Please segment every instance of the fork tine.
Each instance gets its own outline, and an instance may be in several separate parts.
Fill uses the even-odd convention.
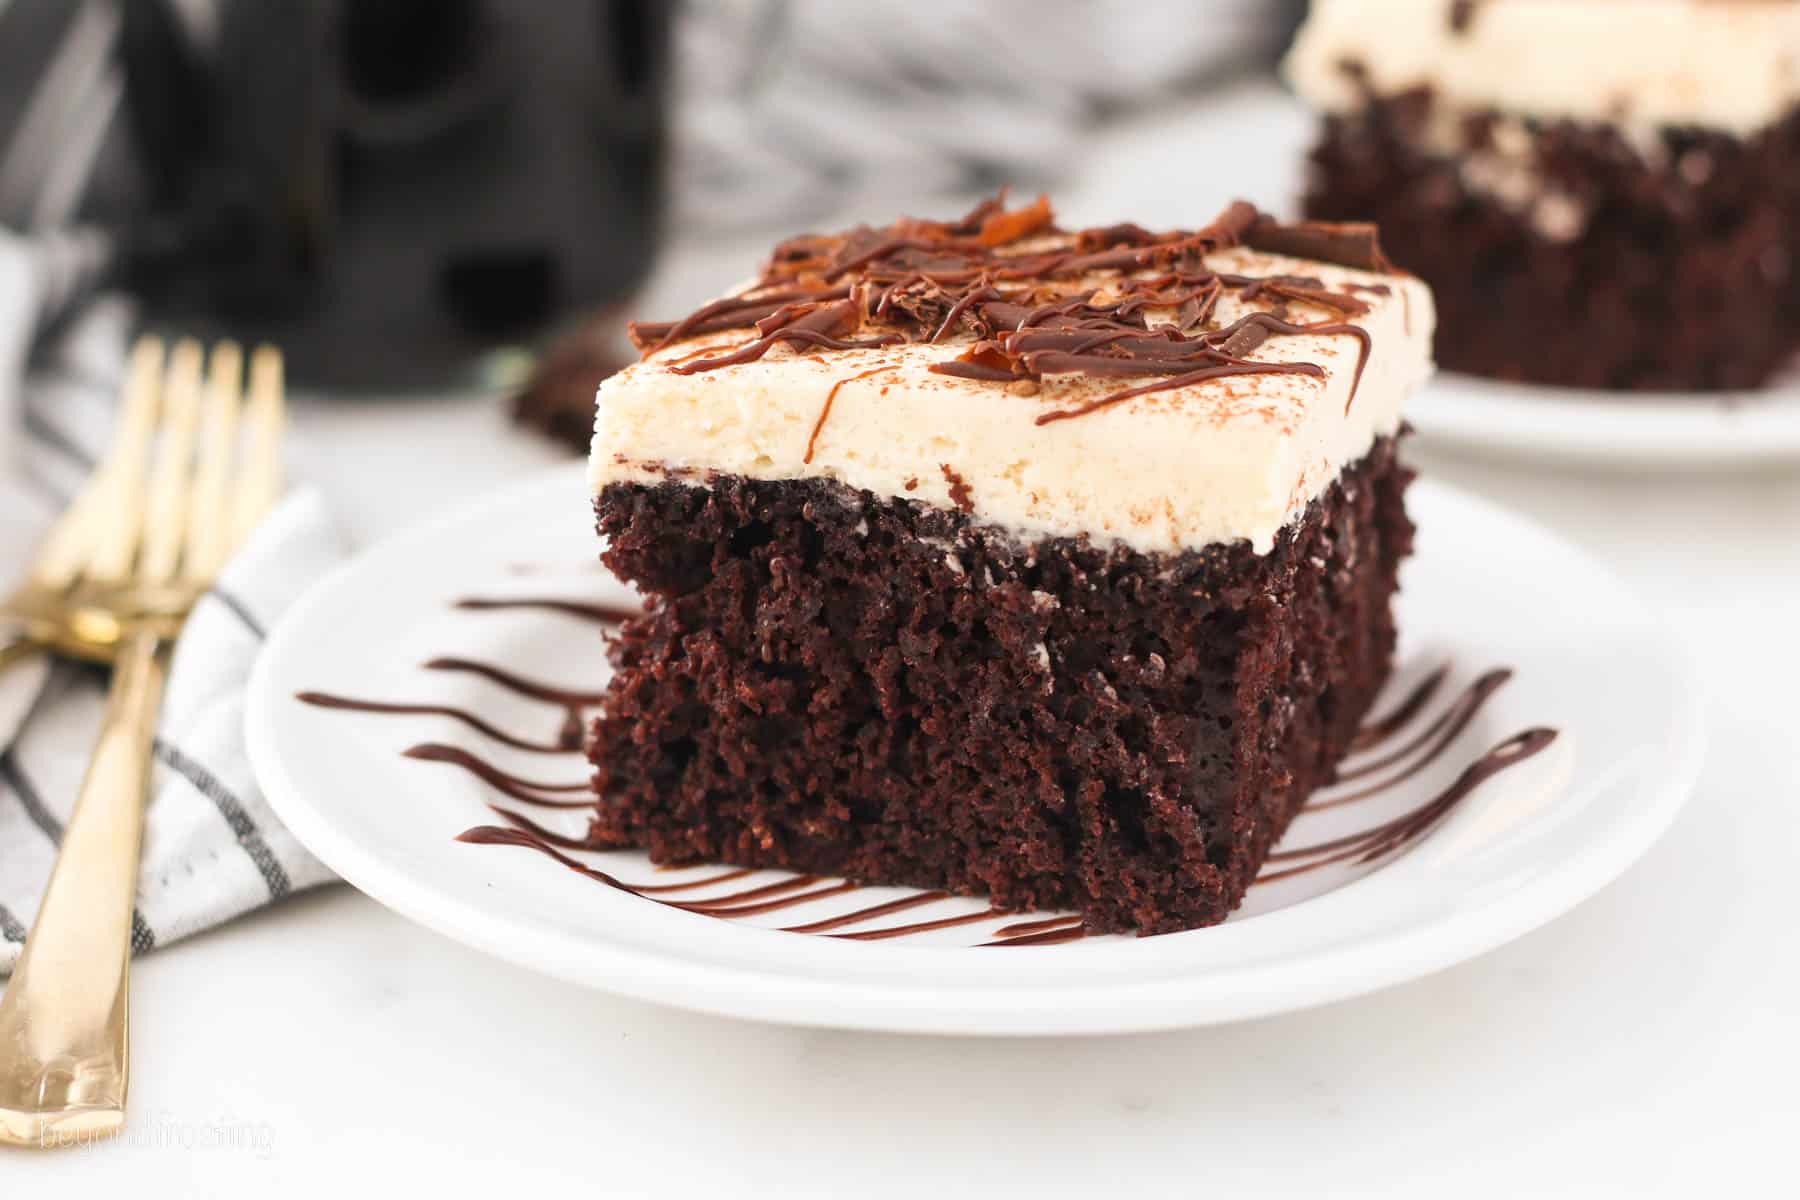
[[[59,517],[41,545],[30,572],[30,584],[47,591],[60,592],[69,587],[80,573],[98,539],[99,515],[102,511],[106,480],[103,468],[96,468],[63,515]]]
[[[202,587],[215,576],[227,555],[234,525],[228,494],[238,435],[242,394],[243,354],[236,342],[224,341],[216,345],[211,354],[203,427],[182,573],[185,581]]]
[[[119,580],[129,568],[142,525],[141,506],[130,502],[139,493],[159,401],[164,353],[160,339],[146,336],[137,340],[131,356],[119,422],[111,446],[68,514],[56,525],[39,556],[32,580],[41,586],[61,590],[84,572],[93,578]]]
[[[164,383],[160,444],[156,448],[145,500],[144,527],[138,570],[139,581],[162,584],[172,579],[182,552],[194,478],[194,442],[199,413],[203,352],[199,342],[186,338],[174,345]]]
[[[279,494],[282,481],[281,440],[285,425],[284,374],[282,355],[274,346],[261,345],[252,354],[250,373],[250,393],[246,413],[249,443],[232,513],[234,525],[231,548],[239,546],[272,506]]]

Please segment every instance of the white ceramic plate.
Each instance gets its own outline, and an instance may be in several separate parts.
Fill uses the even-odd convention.
[[[721,868],[659,871],[637,852],[571,852],[572,857],[630,883],[665,887],[660,899],[699,902],[761,889],[725,920],[605,886],[526,848],[457,842],[459,831],[496,821],[489,804],[527,809],[456,765],[401,756],[419,742],[462,746],[516,776],[578,788],[586,773],[578,756],[515,750],[447,715],[374,715],[300,702],[301,691],[466,708],[513,737],[548,740],[566,719],[561,706],[523,697],[474,672],[421,665],[449,654],[588,692],[605,680],[600,630],[590,621],[546,609],[456,609],[460,597],[629,600],[629,593],[597,568],[582,471],[571,466],[365,552],[302,599],[274,633],[252,679],[247,728],[256,773],[284,821],[320,858],[369,895],[427,926],[496,955],[573,981],[660,1002],[761,1020],[896,1031],[1026,1034],[1147,1030],[1227,1021],[1327,1002],[1422,975],[1495,947],[1565,911],[1615,877],[1666,828],[1697,774],[1701,746],[1696,685],[1676,642],[1617,584],[1574,549],[1524,521],[1429,481],[1411,493],[1421,541],[1404,579],[1402,667],[1380,711],[1391,711],[1436,668],[1448,666],[1443,685],[1389,741],[1351,760],[1371,773],[1320,794],[1334,800],[1421,764],[1379,795],[1302,814],[1281,846],[1289,852],[1410,820],[1422,835],[1372,862],[1341,861],[1254,888],[1238,916],[1216,928],[1151,938],[1070,937],[1072,928],[1044,914],[984,916],[981,900],[923,900],[903,889],[834,890],[771,871],[699,887]],[[1533,726],[1560,731],[1550,745],[1487,779],[1430,823],[1408,817],[1443,795],[1484,751]],[[1514,670],[1427,762],[1431,728],[1487,670]],[[927,925],[908,936],[874,940],[779,931],[880,905],[897,906],[825,932],[841,934]],[[584,827],[579,810],[531,809],[539,824],[575,835]],[[1029,937],[1006,952],[976,947],[1030,924]],[[762,912],[756,899],[799,896],[805,901]],[[531,793],[578,803],[580,791]]]
[[[1553,388],[1495,381],[1445,372],[1438,375],[1409,409],[1409,415],[1422,438],[1486,455],[1523,456],[1627,467],[1727,467],[1760,463],[1800,462],[1800,379],[1792,371],[1763,392],[1634,394]]]

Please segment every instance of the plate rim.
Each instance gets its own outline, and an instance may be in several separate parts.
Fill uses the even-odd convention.
[[[407,919],[500,959],[578,984],[688,1010],[787,1025],[913,1033],[1025,1036],[1130,1033],[1208,1025],[1309,1008],[1416,979],[1495,949],[1566,912],[1606,886],[1648,850],[1673,821],[1697,781],[1705,748],[1704,697],[1692,649],[1609,569],[1565,537],[1513,511],[1434,478],[1414,484],[1447,506],[1461,506],[1563,550],[1636,603],[1641,617],[1661,634],[1668,675],[1683,684],[1669,700],[1673,732],[1655,772],[1631,792],[1640,800],[1635,819],[1603,843],[1601,857],[1572,855],[1535,874],[1528,889],[1495,903],[1412,921],[1382,936],[1361,936],[1349,945],[1223,969],[1177,969],[1137,983],[1109,976],[1096,983],[1046,986],[1034,1007],[1020,991],[981,984],[953,990],[827,978],[699,960],[561,928],[534,928],[488,910],[452,889],[421,882],[336,829],[290,771],[278,746],[280,701],[289,697],[270,678],[311,611],[374,562],[440,536],[490,509],[580,479],[581,465],[573,462],[487,492],[364,548],[313,583],[272,628],[252,670],[244,718],[251,768],[276,814],[292,834],[340,878]],[[944,953],[939,947],[897,948],[845,942],[836,944],[886,956]],[[1340,895],[1394,874],[1391,865],[1332,893]],[[1028,1012],[1031,1020],[1011,1025],[994,1020]]]
[[[1505,460],[1537,455],[1562,464],[1579,463],[1627,468],[1654,466],[1714,471],[1744,465],[1774,465],[1800,460],[1800,383],[1780,383],[1764,389],[1711,392],[1613,392],[1506,381],[1439,369],[1407,412],[1422,442]]]

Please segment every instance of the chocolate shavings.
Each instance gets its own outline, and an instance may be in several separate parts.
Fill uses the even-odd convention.
[[[1153,377],[1148,381],[1073,407],[1041,413],[1039,425],[1095,412],[1138,396],[1230,376],[1260,374],[1325,376],[1317,364],[1252,361],[1247,357],[1276,335],[1353,336],[1362,343],[1349,399],[1353,401],[1372,347],[1367,330],[1345,319],[1308,323],[1290,320],[1289,304],[1309,305],[1349,319],[1371,311],[1360,295],[1386,292],[1382,285],[1355,285],[1332,291],[1317,279],[1295,275],[1255,277],[1212,271],[1205,256],[1234,246],[1393,274],[1371,224],[1279,223],[1240,200],[1202,230],[1155,233],[1130,223],[1063,234],[1045,197],[1008,211],[1002,193],[950,222],[905,218],[882,230],[863,226],[835,235],[802,235],[779,244],[757,284],[743,294],[712,302],[675,323],[635,323],[629,332],[645,355],[687,338],[734,329],[755,329],[753,340],[669,365],[675,373],[692,374],[757,360],[782,343],[799,353],[942,341],[961,333],[976,339],[964,354],[929,368],[937,374],[1002,384],[1070,374],[1096,378]],[[1213,316],[1224,292],[1271,305],[1219,329]],[[809,463],[838,390],[848,379],[835,383],[808,441]],[[1060,235],[1060,248],[1019,251],[1016,243],[1041,235]]]

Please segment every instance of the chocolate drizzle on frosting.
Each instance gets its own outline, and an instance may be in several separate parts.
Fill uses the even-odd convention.
[[[895,366],[890,364],[873,368],[836,381],[828,392],[826,400],[816,421],[809,437],[805,454],[802,461],[808,464],[812,462],[816,449],[819,436],[829,418],[830,413],[839,391],[847,384],[895,370]]]
[[[1058,375],[1149,379],[1082,405],[1042,412],[1038,425],[1074,418],[1141,396],[1230,376],[1270,374],[1325,375],[1316,363],[1257,362],[1246,357],[1271,336],[1352,336],[1361,342],[1351,403],[1371,350],[1369,334],[1350,320],[1370,310],[1353,290],[1331,291],[1318,280],[1289,275],[1258,277],[1213,271],[1206,256],[1237,246],[1384,273],[1394,272],[1371,225],[1314,223],[1282,224],[1239,200],[1203,230],[1154,233],[1131,223],[1071,232],[1058,230],[1046,198],[1010,211],[994,196],[953,222],[903,219],[883,229],[862,226],[834,235],[805,235],[780,243],[757,282],[741,294],[710,303],[677,322],[632,324],[631,337],[646,356],[689,337],[735,329],[755,329],[757,337],[722,352],[675,362],[668,369],[685,375],[756,360],[780,344],[801,353],[969,338],[973,342],[960,356],[930,368],[940,374],[992,382],[1040,381]],[[1272,306],[1222,327],[1214,314],[1226,291]],[[1291,319],[1290,304],[1324,311],[1316,322]]]

